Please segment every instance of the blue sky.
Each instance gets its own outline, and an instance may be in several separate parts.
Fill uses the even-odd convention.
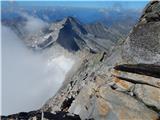
[[[13,2],[21,6],[64,6],[79,7],[96,8],[105,8],[120,7],[132,9],[140,9],[144,8],[144,6],[149,2],[147,1],[130,1],[132,0],[124,1],[101,1],[91,0],[83,1],[85,0],[81,1],[69,1],[65,0],[61,1],[40,1],[37,0],[33,1],[15,1]]]

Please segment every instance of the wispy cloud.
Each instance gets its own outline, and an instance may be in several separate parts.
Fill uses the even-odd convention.
[[[26,20],[24,28],[28,34],[34,34],[39,31],[43,29],[48,26],[48,23],[47,23],[40,19],[36,17],[29,15],[26,13],[20,13],[27,21]]]

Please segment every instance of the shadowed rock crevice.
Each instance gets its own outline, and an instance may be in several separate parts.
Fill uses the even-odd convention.
[[[143,75],[146,75],[158,78],[160,78],[160,65],[146,64],[122,64],[124,65],[119,65],[114,67],[115,70],[118,70],[128,72],[135,73]]]
[[[142,84],[147,85],[158,88],[160,87],[155,86],[145,82],[139,80],[129,79],[131,78],[126,78],[114,75],[112,75],[112,76],[117,78],[121,80],[122,80],[136,84]]]
[[[63,111],[67,111],[71,105],[75,98],[73,97],[65,99],[63,103],[62,102],[61,110]]]

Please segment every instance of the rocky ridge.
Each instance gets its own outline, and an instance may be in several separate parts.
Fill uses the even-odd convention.
[[[154,1],[149,3],[145,9],[141,18],[139,22],[133,29],[127,39],[115,47],[107,57],[103,57],[103,54],[98,60],[96,55],[96,57],[86,59],[77,73],[71,78],[70,82],[64,87],[52,98],[42,107],[42,110],[47,111],[68,111],[79,115],[81,119],[110,120],[126,120],[130,119],[139,120],[158,120],[160,111],[160,89],[159,82],[160,78],[159,69],[160,69],[159,62],[159,51],[160,53],[159,34],[160,34],[158,26],[160,22],[156,17],[153,21],[148,21],[142,22],[146,18],[147,14],[152,13],[151,17],[147,17],[147,19],[153,19],[154,14],[160,13],[159,9],[160,7],[160,1]],[[150,11],[147,10],[150,9]]]

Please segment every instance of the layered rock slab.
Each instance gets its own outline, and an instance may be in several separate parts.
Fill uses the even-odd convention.
[[[79,114],[82,119],[92,118],[98,120],[126,120],[130,119],[137,120],[154,120],[158,119],[158,117],[157,113],[149,109],[143,104],[137,100],[125,94],[112,89],[108,85],[104,85],[100,87],[96,86],[96,84],[91,82],[89,82],[87,86],[83,89],[77,97],[78,98],[74,101],[69,110],[69,112],[73,112],[74,113]]]

